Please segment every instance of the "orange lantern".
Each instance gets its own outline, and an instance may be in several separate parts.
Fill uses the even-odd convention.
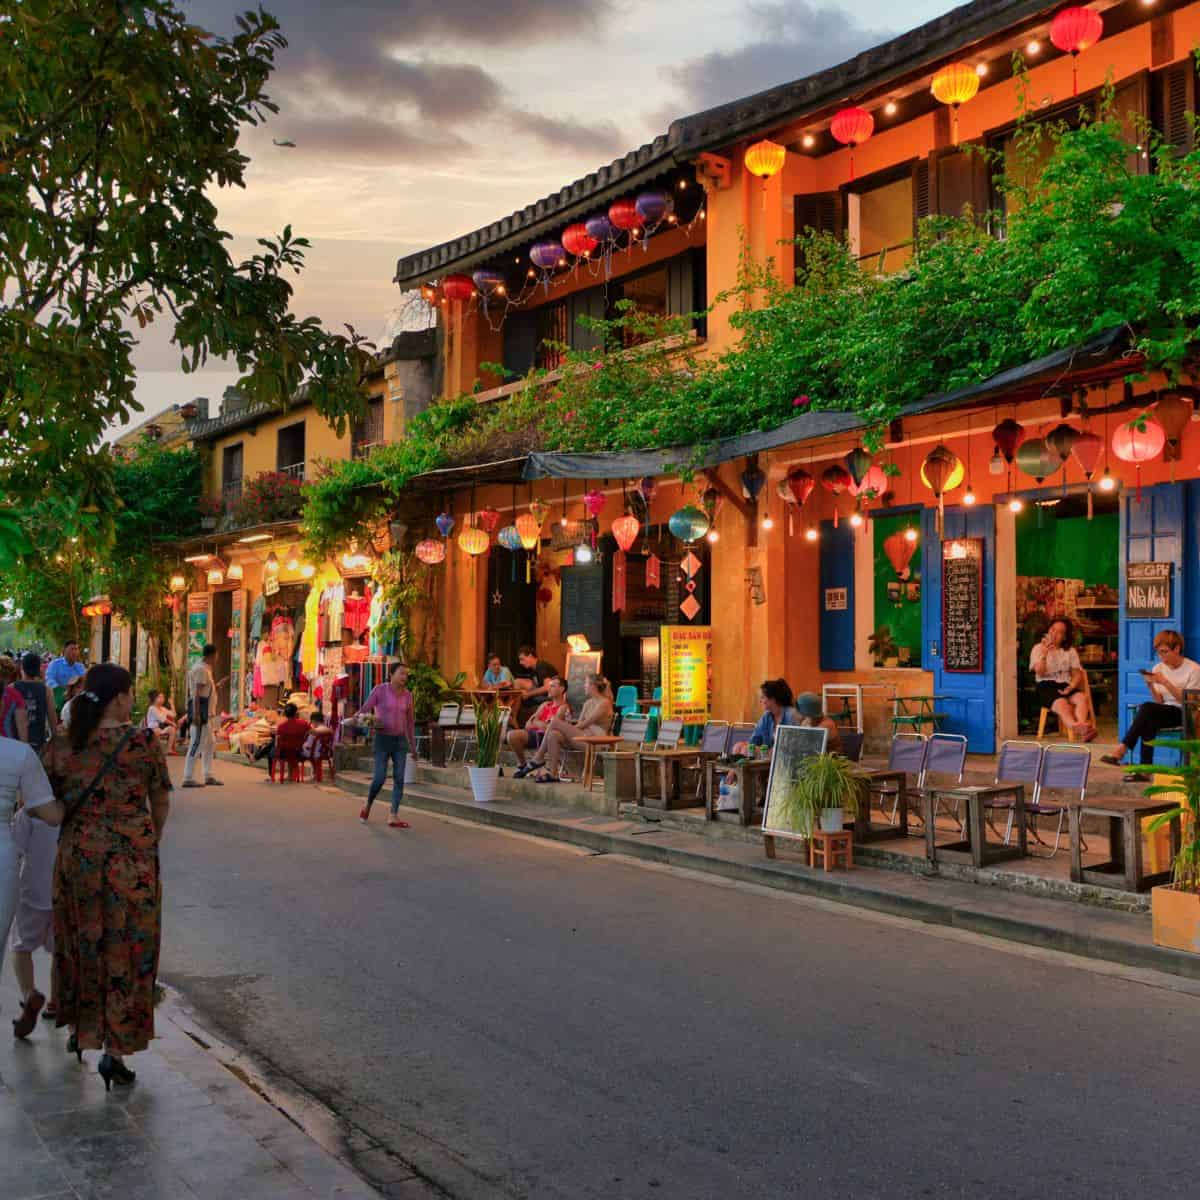
[[[1163,428],[1166,439],[1164,450],[1164,460],[1172,463],[1182,460],[1182,441],[1183,433],[1193,416],[1193,407],[1178,392],[1168,391],[1163,393],[1154,411],[1155,418]]]
[[[1111,443],[1113,452],[1120,460],[1135,464],[1138,503],[1141,504],[1141,464],[1154,459],[1163,451],[1166,441],[1165,429],[1146,411],[1140,416],[1125,424],[1120,425],[1114,432]]]
[[[626,514],[613,521],[612,528],[612,533],[622,553],[630,550],[635,542],[640,531],[640,524],[636,517],[630,514]]]
[[[980,79],[976,71],[967,63],[956,63],[945,68],[934,76],[931,86],[932,93],[939,102],[952,108],[953,140],[954,144],[958,145],[958,108],[978,94]]]
[[[750,146],[745,153],[744,160],[747,170],[762,179],[764,183],[782,170],[786,160],[786,147],[769,140],[762,140]]]
[[[1071,6],[1060,11],[1053,20],[1050,31],[1050,39],[1059,50],[1072,56],[1074,87],[1073,94],[1078,96],[1077,63],[1078,55],[1099,41],[1103,33],[1103,20],[1100,14],[1085,6]]]
[[[906,536],[906,532],[897,531],[884,540],[884,551],[899,580],[904,581],[909,579],[911,575],[909,565],[916,549],[917,541]]]
[[[541,525],[532,513],[523,513],[515,520],[515,526],[520,537],[522,546],[527,551],[532,551],[536,549],[540,539]]]
[[[474,558],[486,553],[490,547],[490,538],[484,530],[476,526],[465,526],[458,536],[458,544],[461,550]]]
[[[850,107],[840,110],[831,121],[830,132],[836,141],[851,148],[850,171],[850,179],[853,183],[855,177],[853,152],[856,147],[863,144],[870,139],[874,131],[874,116],[862,107]]]
[[[1100,460],[1104,447],[1104,440],[1098,435],[1087,429],[1080,431],[1071,448],[1071,453],[1083,471],[1087,483],[1088,505],[1088,520],[1093,519],[1093,497],[1091,481]]]

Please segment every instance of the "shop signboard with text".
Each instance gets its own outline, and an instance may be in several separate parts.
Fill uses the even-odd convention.
[[[1130,562],[1126,567],[1125,615],[1129,619],[1169,620],[1172,615],[1172,594],[1173,562]]]
[[[680,719],[689,724],[698,724],[708,720],[710,713],[712,686],[712,626],[686,626],[664,625],[660,630],[662,694],[662,713],[665,720]]]
[[[208,639],[210,597],[207,593],[189,594],[187,612],[187,665],[189,669],[202,659],[204,646]]]

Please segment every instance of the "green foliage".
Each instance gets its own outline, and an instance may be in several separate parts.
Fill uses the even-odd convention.
[[[893,635],[893,631],[889,625],[882,625],[873,632],[868,639],[868,651],[872,656],[876,666],[883,665],[887,659],[895,658],[899,655],[899,650]]]
[[[858,810],[861,781],[849,759],[841,755],[827,753],[808,756],[801,760],[779,806],[780,817],[790,828],[801,833],[813,829],[823,808],[842,808],[848,816],[854,816]]]
[[[476,710],[477,766],[481,768],[494,768],[498,763],[501,728],[501,712],[499,703],[490,703],[478,706]]]
[[[172,0],[25,0],[6,6],[0,48],[0,330],[0,421],[9,449],[0,456],[0,488],[6,496],[37,497],[47,478],[74,475],[101,489],[112,459],[93,453],[106,425],[138,411],[132,355],[137,331],[165,318],[187,371],[201,366],[211,354],[235,362],[247,398],[282,405],[304,387],[320,412],[340,428],[362,408],[360,388],[368,357],[358,336],[329,333],[314,319],[291,314],[292,276],[302,268],[308,243],[288,229],[239,262],[228,253],[229,234],[217,225],[216,188],[244,186],[248,158],[237,148],[242,127],[259,124],[276,110],[265,89],[284,41],[274,18],[260,10],[240,17],[234,38],[217,38],[196,26]]]
[[[233,525],[238,528],[295,519],[301,511],[303,500],[302,481],[284,472],[272,471],[262,473],[244,482],[242,494],[233,511]]]
[[[386,643],[394,639],[401,657],[407,660],[413,652],[411,636],[413,609],[428,599],[430,586],[430,570],[411,553],[393,549],[384,555],[373,565],[372,578],[382,594],[386,616],[375,631],[379,641]]]
[[[409,662],[409,681],[408,686],[414,697],[414,717],[417,722],[428,722],[436,719],[442,704],[456,699],[455,689],[461,688],[466,678],[465,673],[460,672],[451,680],[446,679],[437,665],[416,660]]]
[[[1164,740],[1151,741],[1151,746],[1179,750],[1183,760],[1182,766],[1154,765],[1154,775],[1170,777],[1174,782],[1165,785],[1155,784],[1144,789],[1147,797],[1162,796],[1173,797],[1182,794],[1183,799],[1177,808],[1156,817],[1149,823],[1149,829],[1154,832],[1178,818],[1182,820],[1184,837],[1174,865],[1174,882],[1183,890],[1200,893],[1200,740]],[[1143,768],[1127,768],[1131,773]]]

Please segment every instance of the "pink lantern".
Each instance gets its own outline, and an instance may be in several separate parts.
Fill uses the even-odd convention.
[[[490,507],[486,507],[477,512],[477,522],[485,531],[489,535],[495,531],[499,523],[501,515],[498,511]]]
[[[881,499],[888,491],[889,483],[888,478],[882,467],[874,463],[866,472],[861,481],[853,491],[854,495],[877,500]]]
[[[415,546],[415,554],[419,561],[426,565],[436,565],[442,563],[446,556],[446,543],[439,539],[424,539]]]
[[[603,492],[597,489],[591,489],[583,497],[584,508],[589,518],[597,518],[603,510],[606,504],[606,497]]]
[[[1159,456],[1166,445],[1166,434],[1161,424],[1146,412],[1131,421],[1121,425],[1114,431],[1111,443],[1113,452],[1119,460],[1135,464],[1138,502],[1141,503],[1141,465]]]
[[[640,524],[636,517],[630,514],[626,514],[614,520],[612,527],[612,534],[622,552],[628,552],[635,543],[640,531]]]

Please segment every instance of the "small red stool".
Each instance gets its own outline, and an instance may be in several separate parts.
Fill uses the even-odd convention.
[[[809,867],[816,867],[820,857],[820,864],[825,872],[830,872],[836,865],[844,865],[846,869],[853,869],[853,831],[828,832],[817,829],[812,831],[809,841]]]
[[[304,760],[298,757],[282,757],[277,755],[270,764],[269,769],[270,778],[274,782],[284,782],[286,777],[286,781],[304,783]],[[275,772],[278,767],[278,778]]]

